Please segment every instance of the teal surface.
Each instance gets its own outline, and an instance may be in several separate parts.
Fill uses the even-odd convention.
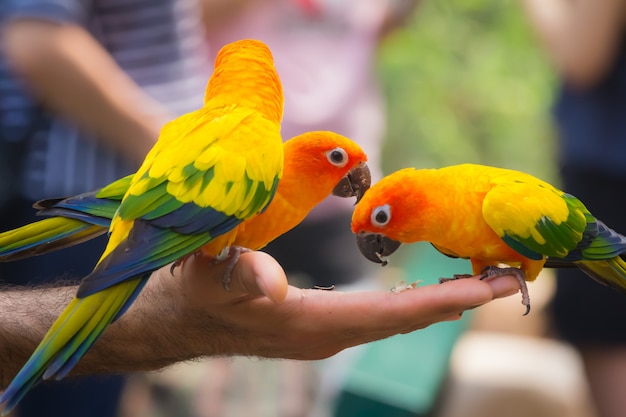
[[[469,314],[465,314],[461,321],[439,323],[406,335],[400,335],[367,345],[349,372],[344,388],[345,393],[340,396],[335,415],[343,417],[353,415],[368,416],[404,415],[397,410],[406,410],[410,414],[426,414],[431,410],[448,371],[450,355],[456,341],[466,328]],[[468,261],[448,258],[442,255],[429,244],[411,244],[405,251],[405,268],[409,281],[422,280],[421,285],[434,284],[441,277],[450,277],[454,274],[471,272],[471,268]],[[353,413],[361,409],[365,403],[370,403],[370,412]],[[389,413],[384,412],[381,407]]]

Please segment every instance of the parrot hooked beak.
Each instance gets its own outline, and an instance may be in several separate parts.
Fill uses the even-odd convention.
[[[371,184],[371,177],[369,168],[366,163],[361,163],[349,171],[334,188],[332,192],[332,195],[345,198],[356,196],[356,203],[360,201],[364,194],[369,188]]]
[[[359,232],[357,235],[357,245],[362,254],[369,260],[376,263],[380,263],[384,266],[386,266],[388,262],[382,258],[389,256],[400,247],[401,242],[389,238],[381,234],[377,234],[366,232]]]

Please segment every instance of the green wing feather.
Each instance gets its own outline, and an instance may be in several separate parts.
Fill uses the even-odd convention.
[[[519,178],[508,178],[508,180],[498,182],[485,196],[482,209],[485,221],[514,250],[531,259],[540,259],[545,256],[559,258],[565,257],[572,251],[576,249],[583,238],[590,214],[583,204],[573,196],[566,194],[550,185],[533,177],[520,173]]]

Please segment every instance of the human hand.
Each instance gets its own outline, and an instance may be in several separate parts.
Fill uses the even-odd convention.
[[[215,265],[208,259],[200,256],[190,258],[175,274],[179,280],[168,279],[172,294],[180,305],[182,322],[179,336],[193,351],[192,356],[223,355],[240,355],[311,360],[326,358],[348,347],[427,327],[433,323],[460,319],[460,313],[498,298],[518,293],[519,285],[515,278],[506,276],[488,282],[475,279],[460,280],[439,285],[429,285],[399,292],[384,291],[346,292],[296,288],[288,285],[284,271],[271,256],[262,252],[242,254],[232,274],[231,291],[225,291],[221,285],[225,263]],[[186,332],[193,336],[187,341]]]

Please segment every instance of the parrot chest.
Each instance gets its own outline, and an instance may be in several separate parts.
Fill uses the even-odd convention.
[[[429,232],[424,240],[429,241],[443,252],[449,255],[453,255],[464,258],[472,258],[505,262],[519,262],[524,258],[505,243],[491,228],[484,220],[482,214],[482,198],[470,199],[464,198],[462,203],[448,204],[449,208],[439,209],[431,214],[433,227],[423,229]]]

